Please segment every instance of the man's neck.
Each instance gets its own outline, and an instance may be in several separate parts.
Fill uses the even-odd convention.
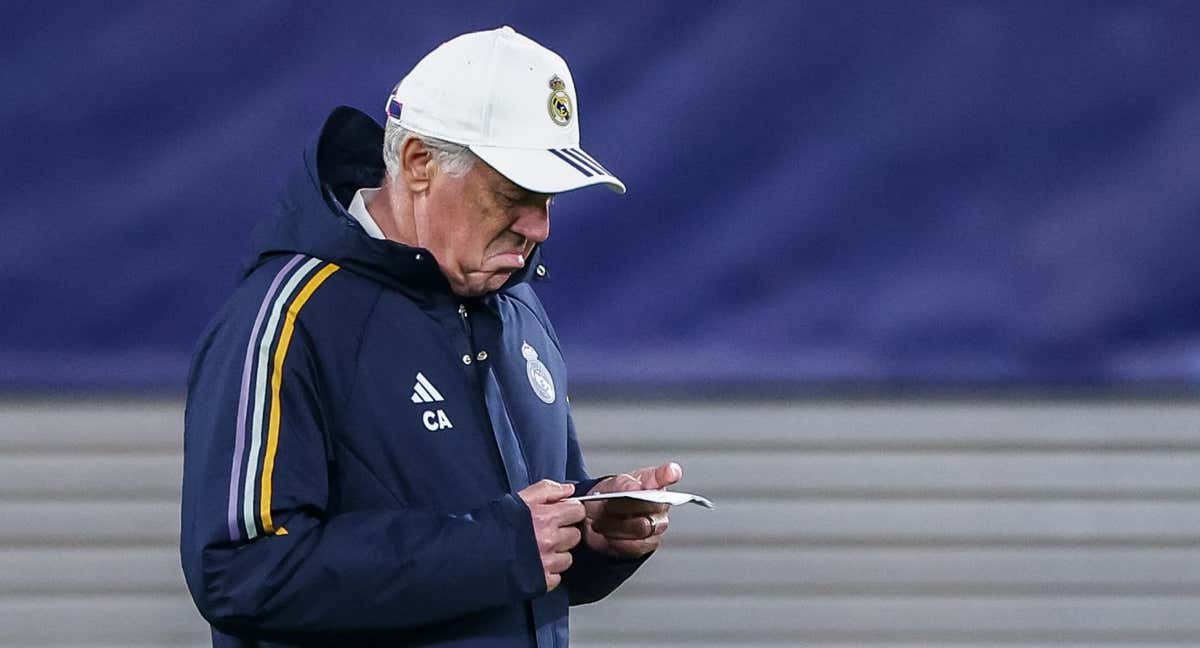
[[[411,217],[404,217],[395,193],[386,181],[378,192],[374,193],[365,205],[368,213],[387,239],[411,246],[417,246],[417,240],[414,223]]]

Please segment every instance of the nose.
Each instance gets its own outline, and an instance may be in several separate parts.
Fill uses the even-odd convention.
[[[521,207],[517,218],[511,228],[515,232],[532,241],[539,244],[548,239],[549,235],[549,206],[544,204],[526,205]]]

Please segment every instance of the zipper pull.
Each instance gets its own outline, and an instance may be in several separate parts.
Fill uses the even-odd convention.
[[[470,323],[468,319],[468,310],[465,304],[460,304],[458,308],[458,313],[460,316],[464,332],[467,336],[469,344],[472,333]]]

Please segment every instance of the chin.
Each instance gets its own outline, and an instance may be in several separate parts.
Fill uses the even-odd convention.
[[[452,291],[457,295],[463,297],[478,297],[499,290],[510,278],[515,273],[512,271],[504,271],[494,273],[480,281],[473,281],[466,283],[459,283],[451,282]]]
[[[484,292],[491,292],[501,289],[511,276],[511,273],[505,273],[505,274],[494,276],[487,283]]]

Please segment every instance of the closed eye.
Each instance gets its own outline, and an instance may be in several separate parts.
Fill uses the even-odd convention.
[[[518,205],[549,206],[553,201],[553,195],[534,192],[526,190],[511,183],[507,182],[493,189],[498,201],[503,203],[505,207],[513,207]]]

